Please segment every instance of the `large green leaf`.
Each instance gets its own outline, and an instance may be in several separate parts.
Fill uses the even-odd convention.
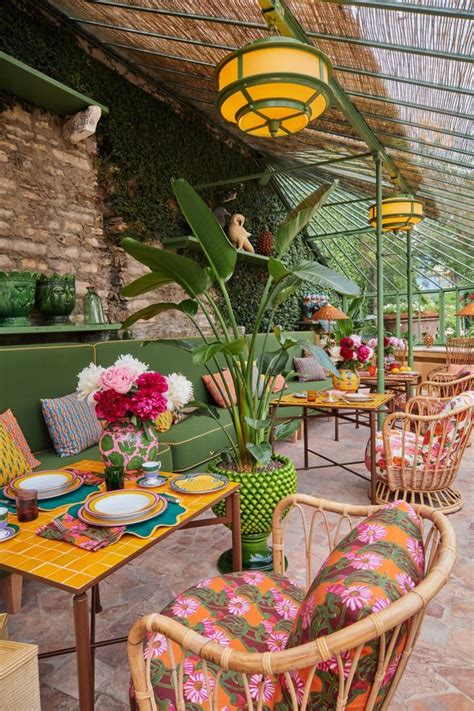
[[[302,281],[296,277],[292,280],[287,280],[285,284],[290,284],[289,286],[283,285],[281,287],[277,287],[277,289],[271,299],[270,304],[274,309],[286,301],[287,299],[298,291],[302,283]]]
[[[237,258],[237,252],[226,236],[215,216],[208,206],[186,180],[180,179],[172,181],[173,190],[180,207],[209,262],[218,277],[226,281],[233,275]]]
[[[198,266],[193,260],[166,250],[149,246],[130,238],[126,238],[120,243],[124,250],[136,259],[147,266],[160,277],[171,282],[175,282],[184,289],[189,296],[195,297],[206,291],[212,284],[211,275],[209,271]]]
[[[324,184],[311,194],[304,199],[301,203],[288,213],[286,217],[278,229],[276,235],[276,253],[280,258],[288,250],[296,236],[306,227],[316,213],[323,205],[339,182],[336,180],[332,185]]]
[[[275,376],[282,373],[286,368],[288,361],[288,355],[286,350],[284,348],[274,351],[266,351],[259,356],[257,360],[257,367],[259,372],[263,374],[268,374],[271,376]]]
[[[312,355],[316,358],[322,367],[337,376],[339,376],[339,372],[334,365],[325,350],[306,340],[299,341],[301,346],[310,351],[311,351]]]
[[[247,443],[246,446],[247,449],[251,454],[257,463],[262,466],[266,466],[271,463],[272,453],[272,448],[270,444],[264,442],[260,444]]]
[[[163,312],[171,310],[177,310],[188,315],[194,316],[197,312],[198,308],[198,303],[190,299],[186,299],[179,303],[169,302],[164,302],[150,305],[140,310],[128,317],[122,325],[122,329],[126,329],[139,320],[148,320]]]
[[[350,296],[358,296],[360,292],[358,285],[346,277],[331,269],[322,265],[316,261],[304,260],[293,266],[286,266],[277,260],[273,260],[272,269],[274,274],[278,274],[278,278],[286,287],[286,281],[282,281],[287,277],[296,278],[310,283],[314,286],[328,288],[332,289],[338,293]],[[293,282],[289,280],[290,286]]]
[[[257,419],[245,416],[245,421],[252,429],[256,430],[267,429],[271,424],[271,420],[267,419]]]
[[[205,403],[201,401],[193,400],[188,403],[187,407],[197,408],[195,412],[193,413],[193,417],[206,416],[212,416],[217,419],[221,417],[218,409],[216,406]]]
[[[273,435],[275,440],[281,440],[289,437],[297,431],[298,431],[301,425],[301,421],[297,419],[288,422],[277,425],[274,429]]]
[[[192,353],[193,361],[196,365],[204,365],[221,352],[232,356],[240,355],[243,351],[246,344],[246,338],[243,336],[238,339],[233,340],[229,342],[221,342],[217,341],[201,345],[194,348]]]
[[[152,271],[140,277],[121,289],[121,295],[128,297],[133,297],[141,295],[165,285],[169,284],[172,280]]]

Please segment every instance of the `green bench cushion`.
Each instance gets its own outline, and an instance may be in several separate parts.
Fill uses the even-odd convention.
[[[185,471],[196,467],[212,459],[216,452],[229,448],[229,441],[220,427],[213,418],[205,416],[191,416],[179,423],[172,426],[170,430],[159,435],[160,444],[166,444],[171,447],[174,471]],[[231,436],[233,436],[233,429],[228,411],[220,408],[220,420]]]
[[[42,452],[34,454],[39,460],[41,464],[36,471],[40,471],[44,470],[70,466],[80,461],[87,460],[100,461],[99,449],[97,445],[85,450],[79,454],[63,458],[58,456],[53,448]],[[172,461],[171,450],[169,446],[160,443],[159,457],[162,464],[163,471],[172,471]]]

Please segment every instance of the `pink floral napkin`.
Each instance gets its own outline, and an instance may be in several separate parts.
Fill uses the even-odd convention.
[[[37,535],[52,540],[62,540],[87,550],[92,551],[97,551],[107,546],[116,542],[121,537],[125,530],[126,526],[121,526],[101,528],[91,527],[66,512],[49,523],[42,526],[36,531]]]

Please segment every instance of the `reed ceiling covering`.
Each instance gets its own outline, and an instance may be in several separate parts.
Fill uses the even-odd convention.
[[[472,235],[474,224],[474,150],[473,111],[474,13],[472,0],[404,0],[381,2],[356,0],[350,1],[287,0],[287,5],[312,42],[329,56],[334,66],[334,76],[401,172],[413,193],[425,200],[425,215],[465,236]],[[212,78],[215,65],[232,50],[270,34],[257,0],[235,0],[231,3],[214,0],[135,0],[47,0],[49,4],[71,19],[81,30],[95,37],[105,48],[120,55],[155,82],[253,148],[272,165],[304,164],[368,152],[367,145],[357,134],[340,106],[334,101],[332,108],[298,135],[274,139],[262,139],[246,136],[219,118],[214,107],[217,92]],[[375,188],[374,162],[370,156],[319,168],[341,178],[344,188],[373,196]],[[384,195],[400,192],[384,167]]]

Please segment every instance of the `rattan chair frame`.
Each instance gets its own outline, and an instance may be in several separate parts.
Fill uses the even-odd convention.
[[[421,384],[418,394],[422,396],[436,398],[444,400],[448,400],[461,393],[467,391],[474,390],[474,372],[461,378],[454,379],[445,376],[453,375],[446,373],[441,372],[433,374],[432,379],[427,380]]]
[[[448,519],[441,513],[425,506],[414,506],[423,521],[426,556],[425,577],[413,590],[386,608],[338,631],[297,647],[279,652],[255,653],[243,653],[220,645],[167,616],[156,614],[144,616],[133,625],[128,638],[128,655],[139,711],[156,711],[157,707],[150,678],[151,654],[144,658],[144,643],[148,632],[161,633],[181,647],[182,653],[178,663],[171,662],[174,667],[172,675],[177,711],[185,711],[186,706],[183,691],[183,668],[186,652],[199,656],[203,661],[203,668],[209,693],[205,711],[219,711],[217,704],[217,691],[220,675],[228,669],[240,674],[246,697],[246,711],[260,711],[263,707],[263,689],[265,681],[277,674],[284,675],[291,698],[291,711],[307,711],[311,683],[317,664],[336,657],[338,669],[338,697],[335,711],[346,710],[350,690],[362,650],[369,641],[380,638],[378,664],[373,686],[365,708],[369,711],[373,709],[403,623],[411,620],[405,649],[387,695],[380,709],[387,710],[417,639],[427,606],[446,583],[452,571],[456,557],[456,538]],[[365,517],[379,510],[381,506],[360,506],[343,504],[302,494],[284,497],[276,507],[273,517],[273,550],[274,572],[284,576],[285,566],[284,538],[292,511],[301,517],[306,551],[306,588],[312,583],[313,544],[316,539],[318,546],[325,540],[328,550],[332,550],[345,533],[354,527],[353,519]],[[303,669],[309,670],[302,700],[298,700],[291,672]],[[252,698],[249,689],[249,675],[262,675],[258,700]],[[209,680],[208,661],[218,666],[214,690]],[[350,671],[344,670],[343,654],[351,650],[354,654]]]
[[[446,380],[453,380],[457,374],[449,372],[449,367],[453,365],[474,365],[474,337],[456,337],[447,339],[446,344],[446,364],[430,370],[427,376],[427,380],[432,381],[437,376],[445,377]]]
[[[435,408],[439,408],[440,397],[417,396],[409,400],[404,412],[394,412],[385,419],[382,432],[386,465],[386,478],[378,476],[376,484],[376,502],[380,504],[399,499],[406,500],[413,504],[427,505],[445,513],[451,513],[460,509],[463,505],[462,495],[453,486],[465,449],[469,441],[473,425],[473,418],[469,416],[473,409],[473,405],[465,405],[445,413],[432,414]],[[443,432],[438,452],[434,448],[433,437],[428,449],[422,456],[427,464],[421,467],[417,463],[418,456],[422,454],[422,440],[427,428],[434,423],[440,424]],[[405,464],[405,453],[409,438],[406,433],[416,434],[416,441],[412,465]],[[400,461],[395,462],[391,442],[391,433],[396,433],[402,436],[402,450],[399,456]],[[461,441],[457,441],[456,434],[463,421],[465,413],[468,413],[466,431]],[[447,402],[450,397],[441,399]]]

